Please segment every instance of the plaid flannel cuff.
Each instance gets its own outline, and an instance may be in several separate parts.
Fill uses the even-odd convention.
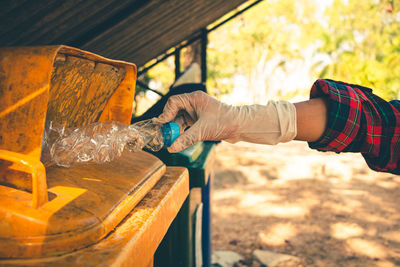
[[[325,79],[319,79],[312,86],[310,94],[310,98],[315,98],[324,96],[329,99],[328,118],[327,127],[324,133],[320,139],[314,142],[309,142],[309,148],[316,149],[322,151],[335,151],[333,152],[358,151],[360,149],[358,140],[360,139],[358,135],[360,129],[361,109],[362,101],[366,98],[363,94],[363,90],[371,90],[371,89],[336,81]]]

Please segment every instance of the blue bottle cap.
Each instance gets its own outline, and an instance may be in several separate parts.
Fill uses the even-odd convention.
[[[164,140],[164,145],[168,147],[171,146],[174,141],[179,137],[180,133],[180,129],[178,124],[174,122],[169,122],[165,124],[164,124],[162,128],[162,133]]]

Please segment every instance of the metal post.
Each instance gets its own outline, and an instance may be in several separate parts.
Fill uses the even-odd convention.
[[[180,54],[181,48],[176,48],[174,53],[175,57],[175,82],[178,79],[181,74],[180,59]]]
[[[207,37],[208,32],[206,28],[203,28],[201,32],[201,82],[205,84],[207,79],[207,51],[208,35]]]
[[[201,196],[203,205],[202,230],[202,251],[203,263],[203,267],[211,267],[211,256],[212,252],[211,243],[211,218],[210,201],[211,191],[212,175],[210,175],[208,179],[208,183],[201,189]]]

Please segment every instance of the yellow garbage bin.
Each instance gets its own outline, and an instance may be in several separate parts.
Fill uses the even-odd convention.
[[[185,168],[168,168],[156,157],[146,152],[125,153],[115,161],[103,164],[89,163],[75,165],[69,169],[49,164],[43,151],[43,135],[46,127],[51,121],[70,127],[81,127],[93,122],[110,120],[130,123],[136,78],[136,66],[130,63],[107,59],[91,53],[67,46],[47,46],[41,47],[0,48],[0,246],[0,265],[36,264],[41,265],[63,264],[88,265],[117,265],[135,262],[140,266],[151,265],[153,254],[188,193],[188,176]],[[136,231],[127,232],[127,225],[135,226]],[[164,212],[166,216],[162,221],[159,217]],[[167,198],[172,204],[166,207]],[[153,239],[146,240],[146,236]]]

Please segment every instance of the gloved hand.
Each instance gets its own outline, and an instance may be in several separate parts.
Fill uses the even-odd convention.
[[[158,117],[162,123],[173,121],[177,122],[181,128],[181,132],[189,126],[191,127],[183,132],[179,138],[167,149],[171,152],[178,152],[200,141],[215,141],[224,140],[230,142],[245,141],[255,143],[275,145],[280,142],[287,142],[293,140],[296,136],[296,110],[294,105],[286,101],[270,101],[265,105],[258,105],[236,106],[228,105],[221,102],[201,91],[197,91],[192,93],[177,95],[170,97],[166,105],[162,114]]]

